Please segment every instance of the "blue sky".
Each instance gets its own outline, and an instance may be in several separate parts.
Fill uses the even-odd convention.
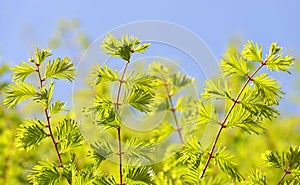
[[[300,13],[299,9],[300,5],[300,1],[294,0],[267,0],[235,1],[231,0],[223,1],[218,1],[214,0],[208,1],[171,1],[167,0],[159,1],[80,1],[40,1],[34,0],[20,1],[12,0],[10,1],[2,1],[0,11],[0,49],[3,58],[12,61],[17,61],[24,57],[29,55],[29,44],[45,46],[59,19],[63,18],[67,19],[77,18],[81,21],[83,29],[94,39],[111,29],[115,27],[129,22],[143,20],[158,20],[169,21],[184,26],[199,35],[209,46],[213,51],[217,57],[221,55],[227,45],[230,38],[234,36],[239,36],[245,39],[252,39],[266,45],[273,41],[277,41],[284,47],[296,51],[300,51]],[[31,38],[27,38],[26,33],[29,32]]]
[[[223,1],[210,0],[212,1],[178,1],[174,0],[130,1],[62,1],[55,0],[49,1],[42,1],[32,0],[22,1],[13,0],[9,1],[2,1],[0,9],[0,55],[4,61],[8,61],[16,63],[22,59],[25,60],[30,56],[34,46],[47,47],[47,43],[51,34],[56,27],[58,20],[62,19],[71,19],[76,18],[80,20],[82,29],[86,31],[91,40],[95,39],[111,29],[129,22],[145,20],[158,20],[167,21],[184,26],[194,32],[206,42],[218,59],[221,56],[231,38],[237,36],[244,40],[251,39],[260,43],[264,46],[268,46],[272,41],[276,41],[288,51],[294,54],[299,53],[300,49],[300,1],[294,0],[265,0],[237,1],[231,0]],[[295,78],[290,76],[284,76],[284,80],[287,78]]]

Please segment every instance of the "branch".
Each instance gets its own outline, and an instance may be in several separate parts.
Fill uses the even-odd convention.
[[[290,171],[291,167],[295,164],[293,163],[291,163],[289,164],[287,169],[284,169],[284,173],[279,180],[278,185],[280,185],[284,179],[286,175],[292,173]]]
[[[121,127],[119,126],[117,126],[118,136],[118,144],[119,166],[119,171],[120,181],[120,185],[123,185],[123,181],[122,164],[122,157],[123,151],[122,153],[121,138]],[[115,104],[117,112],[118,110],[120,105],[119,100],[120,97],[122,84],[124,83],[124,77],[128,66],[130,62],[129,60],[125,62],[127,63],[126,64],[124,68],[122,73],[121,78],[119,81],[119,84],[117,94],[117,99]]]
[[[232,111],[237,103],[239,103],[239,99],[241,96],[243,92],[249,83],[249,82],[253,81],[253,78],[261,68],[265,65],[267,61],[263,61],[265,62],[261,62],[261,64],[254,72],[251,76],[247,76],[247,80],[244,84],[237,96],[234,100],[233,104],[232,105],[226,115],[224,119],[220,124],[220,127],[217,134],[212,146],[212,147],[209,153],[208,154],[208,158],[205,164],[201,174],[200,176],[200,180],[203,178],[205,173],[212,158],[214,157],[213,154],[214,151],[218,141],[221,133],[224,127],[225,129],[226,127],[226,125],[225,125]]]
[[[45,107],[44,110],[47,122],[46,128],[47,127],[49,131],[49,135],[51,138],[53,144],[55,148],[56,153],[59,161],[59,167],[63,167],[63,164],[61,156],[63,154],[59,152],[58,145],[59,144],[55,139],[52,131],[50,117],[48,111],[48,107]],[[37,68],[36,69],[37,74],[38,72],[38,76],[40,84],[40,88],[43,88],[43,83],[45,80],[46,79],[41,77],[40,68],[40,64],[36,63],[35,64]],[[72,184],[71,180],[67,180],[70,185]]]
[[[183,145],[184,143],[182,135],[180,126],[177,118],[176,111],[176,107],[174,105],[172,98],[172,94],[170,94],[169,90],[167,86],[168,86],[168,84],[166,81],[164,84],[167,94],[169,103],[170,103],[171,107],[171,109],[173,116],[176,126],[176,129],[179,135],[180,140]]]

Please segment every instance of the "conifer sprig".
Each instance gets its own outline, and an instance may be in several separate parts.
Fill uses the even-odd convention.
[[[100,46],[106,54],[123,59],[125,62],[124,68],[121,73],[121,77],[118,79],[119,83],[116,95],[116,101],[114,104],[116,113],[113,109],[109,112],[115,115],[119,115],[120,107],[122,103],[120,101],[122,87],[125,82],[125,76],[132,54],[136,52],[144,53],[150,45],[149,43],[142,44],[137,38],[132,36],[124,35],[119,38],[114,37],[110,32],[103,40],[103,42]],[[150,111],[147,105],[151,103],[153,97],[151,92],[146,92],[146,90],[139,87],[144,87],[140,80],[137,80],[131,88],[128,96],[125,101],[138,110],[142,112],[146,112]],[[119,166],[119,184],[123,185],[123,166],[122,157],[125,153],[122,151],[121,130],[121,125],[118,119],[118,123],[114,126],[117,130],[118,146]],[[96,83],[97,84],[104,81],[114,81],[117,79],[118,73],[114,72],[105,65],[103,68],[98,68],[98,73]],[[148,83],[145,87],[150,85]]]
[[[71,177],[65,175],[63,171],[67,170],[63,163],[62,156],[63,152],[80,145],[82,143],[83,139],[75,122],[70,120],[69,121],[61,122],[56,128],[58,132],[54,132],[51,120],[51,116],[60,112],[64,109],[64,103],[58,100],[53,103],[52,99],[55,83],[50,80],[53,79],[65,79],[72,81],[75,76],[75,69],[73,63],[66,56],[62,60],[58,58],[54,60],[49,60],[44,72],[41,71],[41,66],[47,58],[52,55],[49,49],[36,49],[35,55],[35,59],[31,57],[28,63],[24,62],[11,69],[14,83],[7,86],[3,91],[4,97],[4,103],[9,107],[15,106],[25,100],[30,99],[42,106],[46,121],[46,124],[37,119],[27,120],[20,126],[16,135],[16,145],[22,149],[30,150],[41,143],[45,138],[50,137],[55,150],[56,155],[58,159],[58,164],[55,163],[51,164],[41,163],[33,168],[28,176],[28,180],[34,184],[53,184],[60,181],[61,176],[66,178],[69,184],[72,184]],[[38,81],[39,87],[35,89],[32,84],[25,81],[28,76],[33,73],[36,73]]]
[[[270,109],[270,113],[266,113],[265,117],[272,118],[277,112],[270,107],[276,105],[281,97],[282,91],[278,89],[279,87],[275,80],[271,80],[267,74],[264,74],[255,78],[256,74],[265,66],[273,70],[288,72],[288,68],[293,64],[292,57],[288,56],[283,57],[283,53],[278,53],[282,48],[278,47],[277,44],[272,43],[270,49],[269,56],[268,54],[263,62],[262,57],[262,47],[256,43],[255,45],[252,41],[248,41],[244,46],[243,51],[239,54],[235,52],[230,53],[230,51],[226,53],[226,57],[221,63],[221,67],[225,76],[233,75],[235,74],[244,76],[248,79],[246,81],[235,98],[230,98],[229,93],[224,93],[227,91],[220,93],[216,93],[208,88],[204,94],[209,97],[220,96],[225,99],[228,98],[232,100],[233,102],[231,106],[225,115],[224,119],[220,122],[220,126],[211,148],[208,153],[208,157],[206,161],[203,169],[200,176],[200,181],[204,176],[206,171],[212,158],[216,158],[215,157],[214,153],[219,139],[222,131],[226,128],[228,124],[228,120],[235,107],[239,104],[243,104],[243,100],[240,100],[245,92],[250,82],[254,82],[255,87],[254,91],[256,94],[255,96],[259,98],[267,104],[267,106],[260,106]],[[247,62],[260,62],[260,64],[254,72],[250,75],[248,75]],[[266,111],[262,108],[257,108],[257,111],[251,112],[255,115],[262,117],[261,111]],[[248,129],[245,126],[247,132],[251,130],[250,126]],[[245,103],[251,104],[251,102],[247,102]],[[248,108],[250,107],[244,106]]]
[[[44,109],[44,111],[47,123],[46,127],[47,127],[49,132],[49,136],[50,136],[56,152],[59,162],[59,167],[63,167],[63,162],[61,156],[62,155],[59,150],[58,148],[58,144],[59,144],[55,139],[53,134],[51,125],[50,116],[48,110],[48,106],[45,106]],[[37,72],[40,85],[40,89],[44,88],[43,87],[43,83],[45,80],[46,79],[41,77],[40,66],[41,60],[39,63],[34,61],[34,63],[36,67],[36,72]],[[38,53],[37,55],[39,56]],[[45,59],[44,57],[43,60]],[[42,58],[41,56],[40,58]],[[71,184],[70,182],[69,184]]]
[[[175,74],[169,74],[169,70],[163,65],[157,62],[153,62],[150,66],[149,69],[151,74],[158,78],[160,81],[161,86],[163,86],[164,92],[163,97],[166,97],[167,106],[165,107],[170,111],[171,111],[172,116],[175,123],[175,129],[174,129],[178,134],[181,143],[184,144],[184,139],[182,131],[182,125],[179,121],[178,117],[177,112],[181,107],[177,107],[181,99],[178,99],[177,104],[175,104],[174,96],[178,93],[178,91],[187,86],[191,84],[194,80],[194,79],[186,75],[180,74],[180,72],[179,72]]]

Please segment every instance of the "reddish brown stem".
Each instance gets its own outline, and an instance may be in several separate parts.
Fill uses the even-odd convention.
[[[122,157],[123,151],[122,153],[121,138],[121,127],[119,126],[117,126],[118,138],[118,144],[119,166],[119,171],[120,181],[120,185],[123,185],[123,181],[122,164]],[[123,70],[121,77],[121,79],[119,79],[119,84],[117,94],[117,99],[115,104],[116,108],[117,112],[121,103],[119,101],[120,97],[122,84],[124,83],[124,79],[127,68],[130,62],[131,61],[126,61],[126,64]]]
[[[181,143],[185,143],[184,142],[182,135],[180,126],[178,120],[176,113],[176,107],[174,105],[172,98],[172,96],[169,91],[168,86],[167,88],[168,83],[165,83],[164,85],[168,96],[168,100],[170,104],[172,113],[176,126],[176,130],[178,133]]]
[[[119,158],[119,169],[120,181],[120,185],[123,185],[123,180],[122,165],[122,156],[123,152],[122,154],[121,138],[121,127],[119,126],[117,127],[118,135],[118,146],[119,154],[118,152]]]
[[[63,167],[62,157],[61,159],[61,157],[62,153],[60,153],[58,147],[58,143],[55,139],[52,131],[50,117],[48,111],[48,107],[45,107],[44,110],[47,123],[46,128],[48,128],[49,132],[49,137],[50,135],[53,144],[55,148],[56,153],[59,161],[59,167]],[[40,88],[43,88],[43,83],[45,80],[45,79],[41,77],[40,68],[38,64],[36,64],[37,69],[36,70],[37,74],[38,72],[38,76],[40,84]],[[70,185],[72,184],[71,180],[67,180]]]
[[[278,182],[278,185],[280,185],[283,181],[287,174],[292,173],[290,171],[291,167],[295,164],[293,163],[292,163],[288,165],[287,169],[284,169],[284,173],[281,177]]]
[[[261,68],[265,65],[266,65],[266,61],[264,62],[261,63],[261,64],[254,72],[251,76],[247,76],[247,80],[244,84],[237,96],[234,100],[235,100],[227,113],[223,121],[221,122],[220,127],[214,140],[213,144],[209,153],[208,158],[205,164],[200,176],[200,180],[203,178],[206,171],[210,162],[213,157],[213,153],[215,149],[221,133],[224,128],[226,128],[226,125],[225,125],[228,119],[236,104],[237,104],[240,102],[239,99],[241,96],[243,92],[249,83],[249,82],[253,81],[253,78]]]
[[[124,83],[124,79],[127,68],[130,62],[131,61],[126,61],[126,64],[123,70],[121,78],[119,81],[119,84],[117,93],[116,108],[117,109],[118,109],[120,104],[119,101],[121,90],[122,84]]]

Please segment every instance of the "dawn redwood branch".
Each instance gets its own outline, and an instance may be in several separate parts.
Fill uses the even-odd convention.
[[[244,84],[240,91],[235,99],[232,100],[234,101],[233,103],[226,115],[224,119],[220,124],[220,127],[218,131],[212,146],[210,151],[208,154],[208,158],[206,162],[199,178],[200,178],[200,181],[203,178],[206,171],[211,160],[214,156],[213,157],[213,153],[215,149],[220,136],[223,129],[226,128],[226,125],[225,125],[228,119],[236,104],[239,103],[239,99],[241,96],[243,92],[247,86],[252,80],[253,82],[253,78],[261,68],[265,65],[266,65],[267,60],[263,62],[261,62],[261,65],[255,70],[251,76],[247,76],[247,80]]]
[[[49,135],[51,138],[53,144],[55,148],[56,153],[59,161],[59,167],[63,167],[63,162],[61,157],[62,153],[59,152],[58,146],[59,142],[56,141],[53,134],[51,126],[50,116],[48,112],[48,107],[45,107],[44,110],[47,122],[46,128],[47,127],[49,131]],[[43,83],[45,80],[45,79],[41,77],[40,68],[40,64],[36,63],[35,64],[37,68],[36,67],[36,71],[38,74],[39,81],[40,85],[40,88],[43,88]],[[67,180],[70,185],[72,184],[72,182],[71,180]]]
[[[121,127],[119,126],[117,126],[118,136],[118,150],[119,150],[117,155],[119,155],[119,171],[120,181],[120,185],[123,185],[123,181],[122,164],[122,157],[123,151],[122,153],[121,138]],[[119,84],[117,94],[117,98],[115,106],[116,106],[116,110],[118,111],[120,105],[119,100],[120,97],[122,84],[124,83],[124,79],[127,68],[130,62],[129,60],[125,62],[127,63],[126,64],[123,70],[121,77],[121,79],[119,79]]]
[[[278,182],[278,185],[280,185],[283,181],[286,175],[292,173],[290,171],[291,167],[295,164],[294,163],[290,163],[287,168],[288,169],[284,169],[284,173],[281,177]]]
[[[174,105],[172,97],[172,93],[171,95],[168,88],[168,84],[166,81],[164,85],[167,93],[169,104],[170,102],[171,109],[173,116],[176,126],[176,129],[179,135],[180,140],[183,145],[184,143],[184,141],[182,135],[180,126],[178,120],[176,113],[176,107]]]

